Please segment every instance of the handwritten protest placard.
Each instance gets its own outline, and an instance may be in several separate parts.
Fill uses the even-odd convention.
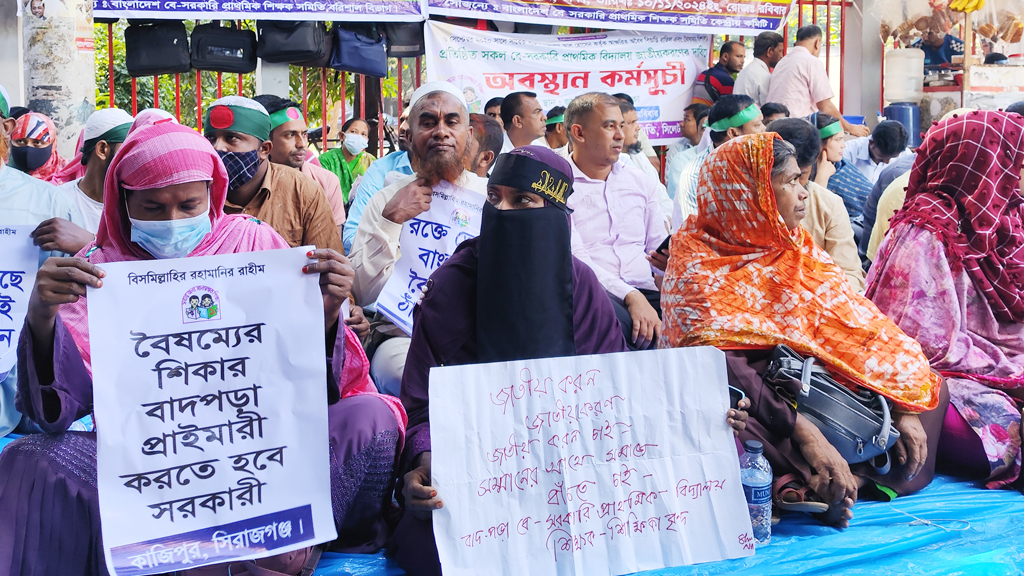
[[[725,417],[729,402],[724,354],[713,348],[702,347],[436,368],[430,373],[430,408],[433,482],[445,506],[433,513],[434,534],[445,576],[497,573],[506,574],[613,575],[753,555],[751,526],[740,481],[737,450]]]
[[[575,97],[588,92],[629,93],[634,99],[640,124],[653,145],[670,144],[681,138],[680,124],[698,74],[707,67],[710,36],[677,32],[606,31],[593,34],[559,35],[509,34],[476,30],[428,20],[426,27],[427,79],[448,81],[462,89],[471,112],[481,112],[489,99],[518,91],[534,92],[544,110],[567,105]]]
[[[0,274],[0,382],[4,379],[17,362],[17,344],[27,311],[29,298],[34,285],[40,254],[29,235],[36,226],[2,226],[0,230]]]
[[[218,256],[102,264],[107,273],[102,288],[88,290],[97,441],[99,499],[106,562],[119,576],[165,573],[221,562],[269,556],[331,540],[337,537],[331,509],[323,304],[316,276],[301,273],[309,247]]]
[[[443,264],[463,241],[479,235],[483,204],[486,200],[484,195],[442,180],[433,190],[433,195],[429,209],[404,224],[400,237],[401,254],[390,277],[381,292],[376,303],[377,310],[408,334],[413,332],[413,310],[431,273]]]

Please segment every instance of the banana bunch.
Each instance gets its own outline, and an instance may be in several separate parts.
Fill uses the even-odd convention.
[[[965,13],[977,11],[984,7],[985,0],[952,0],[949,6],[950,9],[957,12],[961,12]]]

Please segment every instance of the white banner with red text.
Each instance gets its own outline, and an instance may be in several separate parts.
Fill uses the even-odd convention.
[[[627,93],[633,98],[641,125],[654,145],[671,144],[680,138],[679,124],[690,101],[696,76],[707,67],[710,37],[705,35],[675,33],[615,31],[578,35],[505,34],[471,29],[429,21],[426,33],[427,79],[449,81],[462,89],[472,112],[481,112],[488,99],[519,91],[535,92],[545,112],[556,106],[566,106],[575,97],[588,92]]]

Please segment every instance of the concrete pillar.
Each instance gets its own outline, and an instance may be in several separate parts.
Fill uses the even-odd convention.
[[[286,99],[290,98],[290,71],[288,63],[268,63],[260,59],[257,66],[255,82],[257,95],[270,94]]]
[[[92,2],[88,0],[28,0],[22,15],[24,42],[25,91],[28,108],[45,114],[53,120],[58,132],[57,149],[62,156],[69,159],[75,155],[75,147],[79,134],[88,118],[95,108],[95,72],[93,38]]]
[[[880,21],[876,4],[887,0],[854,0],[854,10],[848,10],[847,22],[852,14],[858,11],[862,21],[860,37],[862,43],[857,55],[860,61],[860,79],[850,77],[851,82],[847,83],[847,94],[857,91],[859,85],[860,99],[860,109],[868,125],[874,127],[877,123],[877,117],[882,90],[881,72],[882,68],[882,45],[879,33]]]

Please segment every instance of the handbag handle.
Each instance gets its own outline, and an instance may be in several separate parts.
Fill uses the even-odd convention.
[[[878,393],[877,399],[881,406],[883,418],[881,430],[880,434],[873,439],[875,446],[884,451],[888,443],[890,433],[890,429],[892,421],[890,410],[888,404],[883,396]]]
[[[876,398],[880,405],[882,413],[882,421],[880,433],[872,439],[872,443],[879,449],[884,451],[885,462],[881,465],[873,465],[878,473],[883,475],[888,473],[891,465],[891,461],[886,447],[888,443],[892,421],[890,410],[885,398],[881,394],[876,394]],[[801,395],[808,396],[810,391],[810,384],[813,370],[816,359],[812,356],[808,356],[803,362],[801,374]]]

